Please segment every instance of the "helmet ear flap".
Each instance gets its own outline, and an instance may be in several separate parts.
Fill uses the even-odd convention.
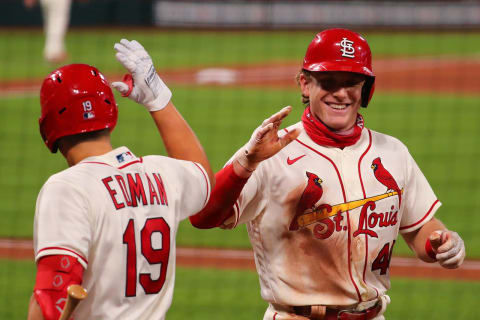
[[[361,99],[361,105],[362,107],[366,108],[372,97],[375,89],[375,77],[372,77],[366,76],[365,82],[362,88]]]

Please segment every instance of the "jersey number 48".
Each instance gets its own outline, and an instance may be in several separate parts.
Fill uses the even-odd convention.
[[[170,250],[170,228],[164,218],[151,218],[146,220],[144,225],[140,232],[141,246],[141,253],[150,265],[159,264],[160,271],[158,279],[153,280],[150,273],[139,273],[139,282],[146,294],[156,294],[161,290],[165,282]],[[130,297],[136,296],[137,278],[137,257],[135,237],[135,230],[134,219],[130,219],[123,235],[123,243],[127,245],[126,281],[125,296]],[[160,249],[153,248],[152,243],[152,234],[158,231],[161,235],[162,245]]]

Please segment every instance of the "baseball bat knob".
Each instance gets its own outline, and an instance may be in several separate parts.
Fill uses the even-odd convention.
[[[74,284],[75,285],[70,285],[67,289],[67,293],[72,297],[78,300],[82,300],[86,298],[87,296],[87,292],[82,286]]]
[[[437,232],[433,232],[429,237],[429,241],[430,241],[432,247],[435,251],[441,246],[442,242],[441,238],[441,234]]]

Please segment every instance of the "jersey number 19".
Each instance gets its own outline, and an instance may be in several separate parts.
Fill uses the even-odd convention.
[[[140,232],[141,246],[141,252],[143,256],[149,264],[160,264],[160,274],[157,280],[153,280],[150,273],[139,273],[139,281],[146,294],[157,294],[162,288],[165,281],[168,264],[170,249],[170,228],[166,221],[161,217],[147,219],[143,227]],[[136,296],[137,272],[137,252],[136,248],[134,219],[130,219],[123,235],[123,243],[127,245],[126,281],[125,296],[130,297]],[[152,234],[158,231],[161,235],[162,245],[160,249],[153,248],[152,243]]]

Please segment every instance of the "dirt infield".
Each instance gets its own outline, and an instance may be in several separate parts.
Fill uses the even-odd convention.
[[[377,78],[376,83],[376,92],[419,92],[465,94],[478,94],[480,86],[480,59],[438,58],[416,58],[376,59],[373,66]],[[170,85],[182,84],[195,85],[212,85],[246,87],[253,87],[257,88],[266,87],[296,88],[294,78],[300,67],[298,64],[286,63],[273,63],[260,65],[234,66],[226,68],[165,69],[159,71],[166,83]],[[23,80],[0,81],[0,92],[1,96],[38,92],[42,79]],[[123,76],[116,74],[106,74],[110,80],[119,79]]]
[[[378,59],[373,65],[376,76],[376,90],[388,92],[394,91],[405,92],[440,92],[445,93],[478,94],[480,86],[480,59],[471,59],[445,58],[441,59],[421,58],[403,58],[399,59]],[[202,85],[206,84],[253,87],[261,88],[262,86],[271,87],[296,87],[295,76],[300,68],[299,64],[284,64],[256,65],[225,68],[206,68],[202,69],[165,71],[162,75],[168,83],[195,84]]]
[[[231,269],[240,270],[255,270],[253,254],[251,250],[222,249],[202,248],[183,248],[177,248],[176,262],[178,266],[186,267],[205,268]],[[396,277],[443,279],[470,281],[480,281],[480,261],[465,261],[461,268],[453,270],[448,270],[441,267],[437,264],[428,264],[420,261],[414,258],[398,257],[393,257],[390,266],[390,276]],[[4,258],[16,260],[33,260],[34,255],[33,250],[33,244],[31,240],[6,239],[0,239],[0,258]]]

